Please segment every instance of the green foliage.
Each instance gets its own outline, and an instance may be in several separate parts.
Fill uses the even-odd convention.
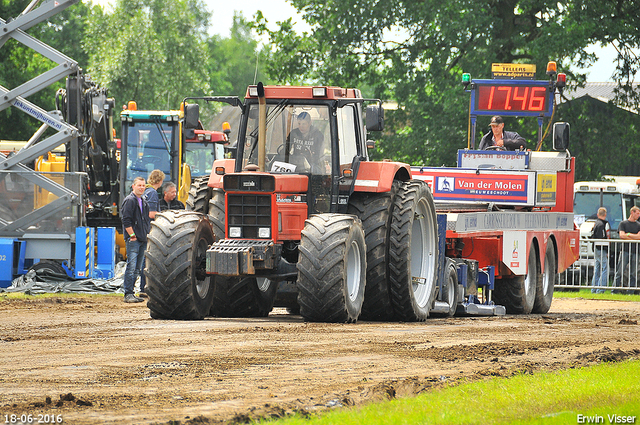
[[[254,84],[260,81],[267,84],[266,76],[263,70],[266,57],[258,45],[258,41],[254,39],[251,33],[251,27],[241,15],[235,15],[229,38],[222,38],[218,36],[211,37],[208,41],[208,46],[210,54],[207,66],[212,93],[216,95],[234,95],[243,98],[249,85]]]
[[[640,170],[637,159],[640,154],[640,147],[637,142],[640,137],[640,117],[636,114],[607,103],[588,97],[584,97],[561,105],[557,113],[557,120],[569,122],[571,126],[571,139],[569,150],[577,158],[576,165],[576,181],[585,180],[599,180],[604,174],[623,175],[637,175]],[[552,146],[549,136],[548,147]]]
[[[554,59],[573,82],[582,83],[586,77],[574,71],[573,67],[590,65],[596,59],[585,51],[585,47],[596,41],[606,41],[606,28],[596,16],[607,16],[605,22],[617,30],[616,41],[633,47],[638,40],[637,13],[629,18],[629,12],[638,6],[629,1],[620,9],[616,3],[591,0],[573,0],[562,2],[547,0],[495,0],[488,3],[477,0],[457,0],[446,2],[434,0],[397,2],[392,0],[291,0],[312,28],[310,33],[295,34],[290,21],[280,22],[278,30],[270,30],[264,17],[259,14],[254,23],[258,32],[271,38],[268,75],[282,83],[307,82],[369,88],[374,96],[398,103],[400,109],[387,114],[387,131],[374,158],[390,158],[429,165],[454,164],[456,149],[467,146],[468,98],[459,83],[462,72],[470,72],[474,78],[490,78],[491,63],[531,63],[537,65],[539,79],[545,79],[546,62]],[[526,124],[531,148],[537,140],[537,125]],[[479,129],[486,130],[484,121],[479,120]],[[517,123],[513,119],[506,127]]]
[[[299,415],[290,418],[260,421],[261,424],[303,424],[307,425],[350,424],[386,425],[397,424],[540,424],[575,424],[578,415],[590,416],[601,415],[604,423],[608,415],[634,416],[637,423],[640,384],[637,378],[640,368],[638,359],[616,363],[605,363],[589,367],[555,372],[542,372],[531,375],[525,370],[511,377],[492,379],[426,392],[416,397],[370,404],[358,409],[339,410],[305,419]]]
[[[110,14],[98,9],[91,17],[85,39],[85,48],[89,54],[91,62],[90,70],[95,80],[109,88],[110,95],[116,98],[117,104],[125,104],[130,100],[136,100],[140,109],[176,109],[184,97],[209,94],[209,85],[206,69],[206,33],[209,16],[201,0],[118,0]]]

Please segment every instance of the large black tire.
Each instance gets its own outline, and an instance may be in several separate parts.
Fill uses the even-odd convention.
[[[209,219],[213,227],[214,233],[216,237],[216,241],[225,238],[225,195],[223,190],[214,188],[211,192],[211,197],[209,201],[208,212]]]
[[[495,285],[494,294],[494,300],[496,304],[503,305],[509,314],[530,314],[533,308],[535,301],[537,284],[540,273],[540,266],[536,246],[532,243],[529,249],[527,272],[526,276],[516,276],[512,278],[505,278],[497,281]]]
[[[147,304],[153,319],[199,320],[208,315],[212,303],[213,295],[212,278],[205,273],[206,251],[215,239],[212,227],[206,216],[195,212],[187,211],[170,210],[157,214],[148,237],[145,274],[147,278],[146,291],[149,297]]]
[[[413,180],[401,184],[395,196],[390,229],[389,248],[389,278],[391,299],[397,319],[404,321],[425,321],[432,306],[436,289],[437,275],[438,242],[437,223],[433,195],[425,182]]]
[[[209,177],[200,177],[195,179],[190,188],[186,202],[186,209],[204,214],[208,214],[209,202],[211,198],[211,191],[208,185]]]
[[[338,214],[318,214],[307,219],[302,234],[299,249],[300,253],[297,265],[298,271],[298,302],[301,314],[305,320],[320,322],[343,322],[354,323],[360,315],[364,299],[366,270],[366,249],[364,232],[361,221],[354,216]]]
[[[210,315],[216,317],[266,317],[272,311],[277,288],[277,283],[264,278],[248,277],[236,277],[216,276],[213,303],[210,310]]]
[[[537,284],[535,300],[532,313],[544,314],[548,312],[551,306],[553,298],[554,287],[558,277],[557,268],[557,260],[553,243],[550,239],[547,244],[545,256],[545,265],[544,272],[539,276]]]
[[[393,319],[394,312],[389,293],[388,276],[388,247],[390,222],[394,191],[375,194],[355,193],[349,201],[348,213],[358,216],[362,222],[365,234],[365,239],[367,250],[367,265],[365,295],[360,320],[371,320],[388,321]]]

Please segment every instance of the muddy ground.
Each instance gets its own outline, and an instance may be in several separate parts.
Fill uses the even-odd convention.
[[[629,358],[640,358],[640,303],[555,298],[550,313],[542,315],[477,318],[433,318],[424,323],[384,323],[330,324],[308,323],[279,309],[265,319],[208,319],[196,322],[160,321],[150,319],[146,304],[123,304],[121,296],[76,297],[0,301],[0,414],[3,421],[6,415],[32,414],[35,420],[53,416],[71,424],[136,423],[218,423],[241,422],[260,416],[280,416],[294,411],[311,412],[412,395],[451,383],[544,370],[554,370]]]

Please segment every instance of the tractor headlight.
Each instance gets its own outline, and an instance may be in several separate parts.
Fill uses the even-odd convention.
[[[268,227],[261,227],[259,228],[258,229],[258,236],[259,238],[263,238],[265,239],[270,238],[270,228]]]
[[[229,237],[232,238],[238,238],[242,237],[242,231],[241,227],[229,227]]]

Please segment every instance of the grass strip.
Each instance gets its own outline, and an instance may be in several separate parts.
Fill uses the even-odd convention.
[[[581,289],[578,291],[561,291],[557,288],[554,292],[554,298],[580,298],[598,300],[628,301],[631,302],[640,302],[640,295],[618,294],[612,294],[610,290],[607,290],[607,292],[602,294],[598,294],[592,293],[590,289]]]
[[[623,423],[608,420],[614,416],[627,418],[636,416],[632,423],[640,424],[640,361],[633,360],[617,363],[605,363],[589,367],[553,372],[543,372],[532,375],[518,375],[508,378],[498,378],[436,390],[415,397],[368,405],[359,408],[329,412],[320,416],[308,418],[296,416],[275,421],[265,421],[260,423],[294,425],[365,424],[369,425],[442,424],[564,424],[589,423],[586,418],[602,418],[600,423]],[[584,420],[580,423],[580,414]]]

